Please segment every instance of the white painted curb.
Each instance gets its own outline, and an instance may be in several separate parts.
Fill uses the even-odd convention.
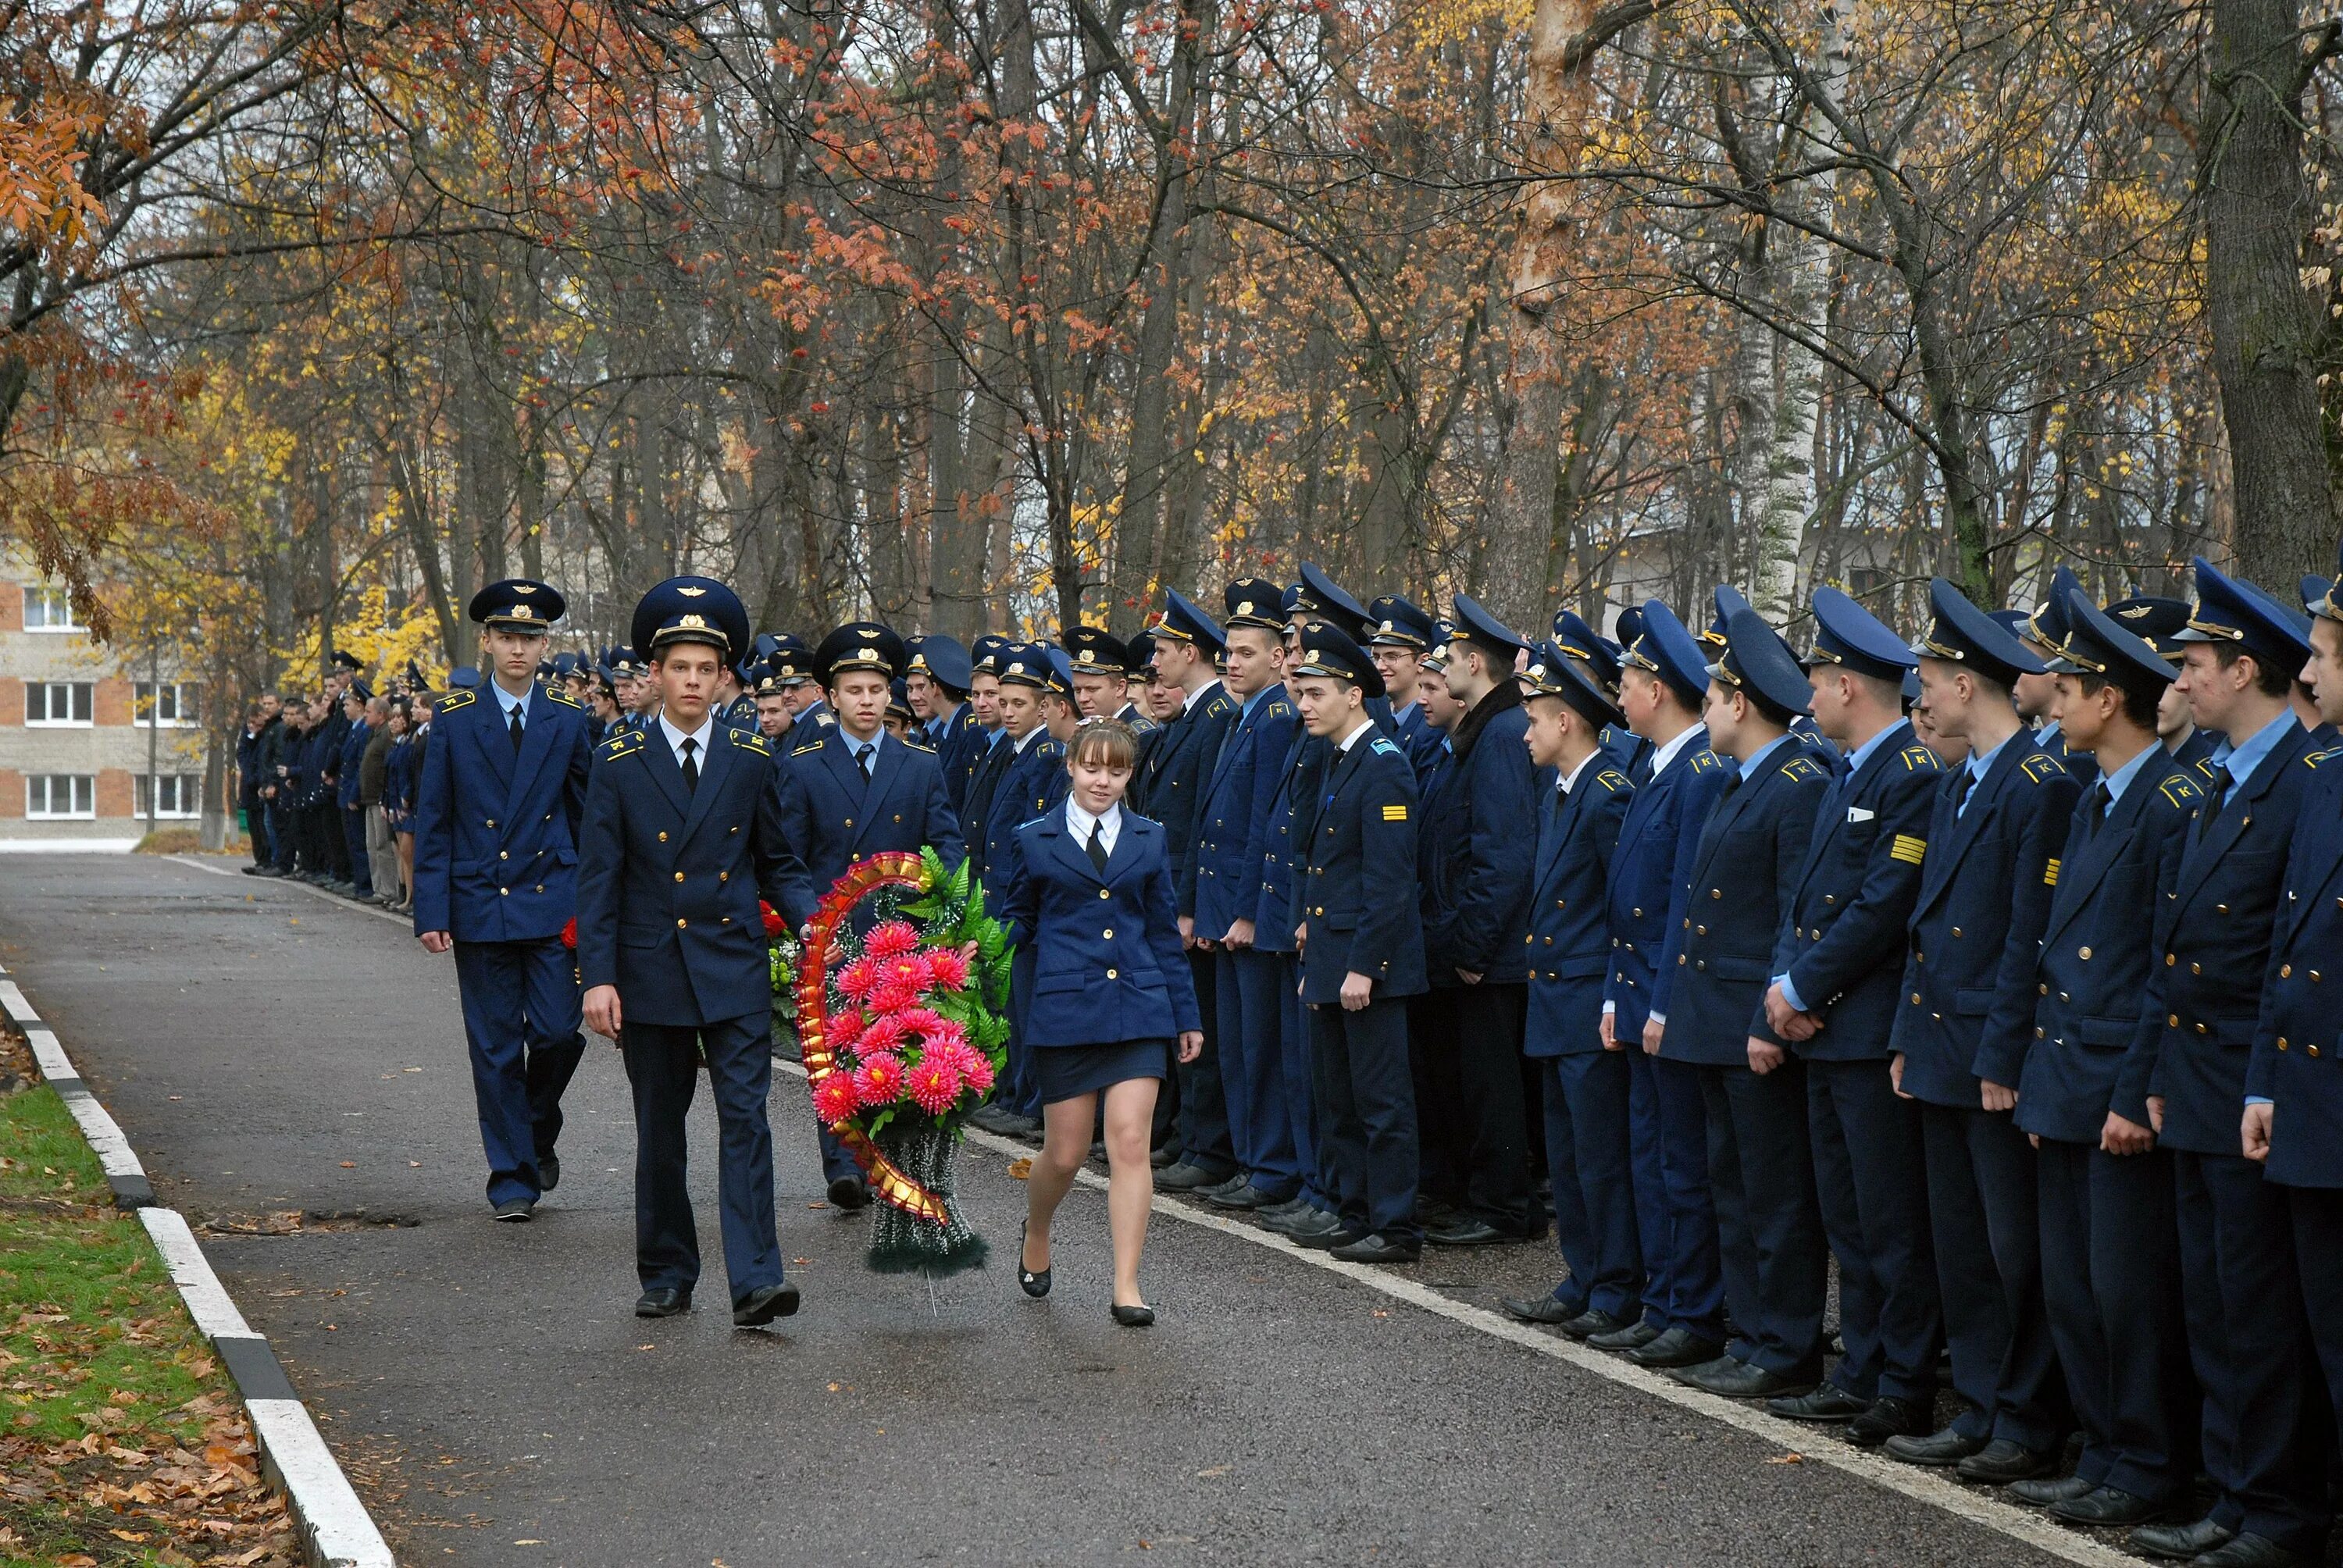
[[[84,1083],[55,1036],[41,1020],[15,981],[0,977],[0,1007],[25,1030],[41,1074],[64,1100],[101,1162],[119,1205],[136,1209],[199,1331],[214,1347],[242,1395],[257,1440],[264,1473],[287,1494],[311,1568],[396,1568],[391,1551],[289,1383],[265,1337],[251,1330],[208,1262],[182,1214],[155,1203],[151,1182],[121,1130]]]

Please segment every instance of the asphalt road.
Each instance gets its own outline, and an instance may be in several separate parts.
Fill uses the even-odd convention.
[[[777,1073],[774,1106],[783,1246],[807,1305],[775,1332],[734,1332],[724,1311],[709,1162],[695,1167],[709,1277],[692,1315],[649,1324],[631,1317],[631,1129],[617,1053],[595,1040],[569,1095],[564,1184],[525,1228],[489,1222],[452,970],[386,919],[299,889],[147,857],[0,856],[0,960],[15,972],[141,1152],[163,1200],[186,1212],[246,1316],[268,1336],[404,1563],[677,1565],[883,1563],[2050,1563],[2053,1555],[1931,1500],[1787,1452],[1778,1432],[1750,1432],[1493,1334],[1466,1308],[1551,1278],[1547,1247],[1442,1256],[1395,1275],[1439,1292],[1419,1302],[1206,1226],[1158,1217],[1145,1265],[1159,1326],[1138,1332],[1111,1323],[1102,1198],[1079,1188],[1061,1214],[1053,1296],[1027,1302],[1005,1262],[1024,1204],[1002,1151],[967,1150],[962,1194],[1003,1263],[936,1286],[862,1268],[863,1221],[827,1211],[802,1081]],[[702,1097],[694,1147],[712,1158],[714,1124]]]

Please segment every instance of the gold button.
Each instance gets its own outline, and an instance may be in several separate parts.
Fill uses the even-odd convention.
[[[1911,993],[1911,1002],[1915,1005],[1920,1005],[1922,1001],[1921,994],[1917,992]]]
[[[1684,956],[1679,955],[1679,965],[1683,966],[1688,961]]]
[[[1532,945],[1535,940],[1534,934],[1525,934],[1524,939],[1525,945]],[[1548,938],[1549,944],[1552,938]]]
[[[1951,936],[1956,939],[1962,936],[1962,932],[1959,927],[1955,927],[1951,929]]]
[[[2167,1025],[2170,1027],[2178,1027],[2179,1021],[2177,1014],[2172,1014],[2167,1016]]]
[[[499,891],[500,896],[508,896],[510,889],[500,887]]]
[[[2204,1035],[2208,1032],[2207,1026],[2202,1022],[2198,1022],[2195,1027],[2195,1031],[2200,1035]]]
[[[685,880],[685,873],[678,869],[673,875],[673,879],[679,884]]]
[[[2049,993],[2049,988],[2046,982],[2038,986],[2039,994],[2046,996]]]
[[[1695,962],[1694,966],[1696,970],[1704,970],[1705,967],[1705,961],[1704,959]]]
[[[540,884],[535,888],[535,891],[541,894],[545,891],[544,885]]]
[[[2279,972],[2281,979],[2288,979],[2291,975],[2291,967],[2290,963],[2282,966]]]
[[[2225,915],[2229,912],[2229,907],[2225,903],[2217,903],[2216,907],[2216,913]]]
[[[1825,905],[1835,905],[1835,895],[1825,894]]]
[[[666,842],[669,838],[668,832],[664,830],[660,830],[658,834],[658,839],[661,842]]]
[[[2036,1027],[2035,1033],[2036,1038],[2040,1039],[2045,1038],[2046,1032],[2044,1029],[2040,1027]]]
[[[1111,940],[1114,934],[1111,928],[1108,928],[1101,930],[1101,940]]]
[[[2078,958],[2084,960],[2088,960],[2092,955],[2091,948],[2085,946],[2078,950]]]
[[[499,850],[499,860],[509,859],[508,852]]]
[[[729,881],[729,870],[719,872],[719,882]]]
[[[485,825],[493,828],[498,824],[492,819],[488,819]]]
[[[1707,934],[1706,927],[1703,925],[1695,928],[1695,935],[1704,936]]]
[[[2281,1051],[2287,1051],[2289,1048],[2289,1042],[2286,1037],[2279,1037],[2276,1042],[2277,1049]]]
[[[2320,1048],[2314,1043],[2306,1047],[2308,1054],[2314,1059],[2320,1057]]]
[[[1641,918],[1644,911],[1640,908],[1635,908],[1631,910],[1633,916],[1636,918]],[[2343,900],[2338,900],[2338,907],[2343,907]]]
[[[2177,961],[2177,955],[2172,953],[2167,953],[2165,962],[2167,967],[2172,967]]]
[[[731,917],[722,917],[722,923],[728,924],[731,922]]]
[[[683,918],[679,918],[676,922],[678,929],[686,929],[688,925],[688,920]]]
[[[2192,975],[2202,975],[2202,968],[2201,963],[2192,962],[2190,967]]]
[[[1324,913],[1323,907],[1318,907],[1312,910],[1314,915],[1322,917]]]
[[[843,825],[850,829],[853,827],[853,822],[851,819],[846,819]]]
[[[1550,934],[1544,939],[1546,945],[1553,945],[1554,939]]]
[[[2308,976],[2312,982],[2316,983],[2319,982],[2322,977],[2319,971],[2314,970],[2310,970]]]
[[[1566,902],[1563,900],[1557,900],[1556,907],[1558,910],[1566,909]]]
[[[1111,966],[1106,971],[1106,978],[1110,980],[1113,980],[1118,978],[1118,970]]]
[[[1106,888],[1101,888],[1099,891],[1098,896],[1101,899],[1106,899],[1111,897],[1110,892]]]
[[[1721,900],[1722,895],[1721,889],[1712,889],[1711,896],[1713,900]]]

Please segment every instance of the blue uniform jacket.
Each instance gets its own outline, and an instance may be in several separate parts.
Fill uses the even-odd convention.
[[[1789,737],[1735,787],[1739,765],[1726,758],[1727,785],[1719,790],[1703,826],[1688,879],[1689,899],[1667,947],[1675,970],[1660,1054],[1664,1060],[1712,1066],[1746,1066],[1749,1038],[1779,1042],[1765,1020],[1762,1004],[1789,888],[1806,858],[1819,800],[1831,783],[1830,774],[1795,737]]]
[[[1967,776],[1965,768],[1947,772],[1936,796],[1902,983],[1902,1000],[1890,1038],[1891,1051],[1905,1056],[1904,1091],[1930,1103],[1966,1108],[1981,1106],[1979,1078],[2014,1087],[2033,1034],[2039,946],[2079,789],[2060,764],[2021,730],[2006,743],[1970,793],[1967,810],[1956,813]]]
[[[1173,871],[1180,914],[1193,915],[1193,847],[1198,799],[1203,791],[1225,733],[1234,721],[1239,709],[1223,687],[1216,681],[1163,728],[1146,753],[1138,781],[1143,810],[1163,826]]]
[[[1373,729],[1332,759],[1306,818],[1307,846],[1295,876],[1307,939],[1302,956],[1302,1000],[1308,1004],[1338,1004],[1345,975],[1355,970],[1372,980],[1376,1000],[1419,994],[1426,990],[1423,940],[1413,887],[1417,804],[1413,770],[1401,746]]]
[[[958,819],[964,819],[967,789],[977,764],[989,746],[990,735],[976,719],[971,705],[964,700],[939,727],[941,735],[935,747],[947,799]]]
[[[2183,768],[2156,745],[2147,765],[2098,823],[2088,821],[2098,805],[2087,791],[2068,836],[2040,954],[2035,1035],[2018,1081],[2017,1127],[2036,1135],[2097,1147],[2109,1110],[2141,1126],[2150,1125],[2146,1099],[2160,1019],[2143,1014],[2141,1003],[2163,950],[2157,946],[2154,918],[2176,890],[2187,832],[2205,798],[2193,769]]]
[[[789,749],[779,767],[783,834],[804,861],[817,896],[826,893],[855,861],[881,852],[912,852],[932,845],[949,869],[964,858],[960,824],[949,800],[936,752],[880,731],[871,779],[865,783],[842,729],[821,728],[815,739]]]
[[[2297,833],[2304,799],[2321,777],[2308,760],[2314,748],[2308,733],[2298,726],[2264,758],[2227,806],[2207,823],[2219,800],[2210,782],[2189,769],[2207,795],[2189,829],[2177,884],[2157,911],[2156,941],[2162,959],[2154,966],[2144,1010],[2152,1030],[2148,1093],[2165,1100],[2161,1145],[2200,1153],[2236,1156],[2239,1151],[2239,1119],[2289,849]]]
[[[1281,685],[1259,693],[1227,734],[1199,800],[1191,866],[1195,886],[1191,902],[1197,937],[1220,940],[1237,919],[1258,922],[1262,888],[1262,864],[1276,834],[1277,797],[1283,765],[1301,725]]]
[[[1483,984],[1524,982],[1528,970],[1521,938],[1527,926],[1534,823],[1537,819],[1536,780],[1524,741],[1528,723],[1519,688],[1510,679],[1500,682],[1462,719],[1453,739],[1453,754],[1423,807],[1419,849],[1426,967],[1434,989],[1463,984],[1458,970],[1479,974]]]
[[[386,759],[386,782],[382,805],[396,822],[402,819],[414,808],[418,749],[411,733],[396,738]]]
[[[1306,760],[1314,749],[1327,745],[1297,721],[1275,778],[1261,868],[1260,890],[1256,912],[1255,949],[1263,952],[1291,953],[1296,950],[1292,932],[1301,920],[1297,883],[1307,813],[1312,810],[1308,791]]]
[[[1823,1015],[1823,1028],[1795,1048],[1803,1058],[1833,1060],[1884,1060],[1888,1056],[1912,911],[1917,900],[1941,766],[1935,754],[1917,743],[1908,722],[1898,722],[1853,776],[1836,782],[1822,799],[1805,862],[1792,885],[1775,941],[1770,973],[1788,976],[1801,1003]]]
[[[990,799],[985,829],[986,853],[981,873],[989,906],[1006,897],[1014,869],[1011,839],[1019,827],[1045,814],[1063,799],[1071,784],[1065,763],[1065,747],[1043,730],[1037,729],[1022,754],[1013,754]]]
[[[336,763],[337,779],[336,803],[344,810],[359,806],[361,766],[365,752],[373,736],[371,726],[362,720],[349,726],[344,733]]]
[[[521,750],[514,753],[498,703],[469,689],[451,692],[438,703],[417,783],[414,829],[414,929],[418,934],[445,930],[458,941],[519,941],[556,938],[577,910],[579,829],[590,766],[584,710],[563,692],[539,684],[530,697]]]
[[[1629,730],[1604,725],[1599,732],[1598,742],[1611,766],[1633,779],[1638,776],[1639,769],[1647,766],[1654,749],[1649,741]]]
[[[1688,900],[1682,893],[1710,806],[1726,780],[1728,765],[1707,749],[1705,729],[1696,726],[1667,769],[1638,786],[1630,802],[1606,884],[1606,916],[1612,940],[1612,959],[1604,997],[1615,1010],[1615,1036],[1623,1041],[1637,1041],[1652,1011],[1665,1013],[1675,969],[1668,938]]]
[[[1103,872],[1092,867],[1086,846],[1069,830],[1064,809],[1052,809],[1017,827],[1008,856],[1011,870],[1001,914],[1021,950],[1032,955],[1033,976],[1021,1024],[1021,1043],[1037,1048],[1117,1043],[1135,1040],[1168,1039],[1203,1027],[1175,912],[1172,873],[1161,825],[1126,809]]]
[[[1551,790],[1540,816],[1524,948],[1529,974],[1523,1054],[1538,1058],[1599,1051],[1599,1022],[1611,953],[1606,910],[1606,881],[1634,789],[1625,775],[1599,753],[1586,762],[1575,786],[1566,796]]]
[[[662,730],[619,735],[601,744],[588,793],[578,899],[578,960],[584,986],[616,985],[625,1021],[692,1027],[765,1014],[772,1004],[768,944],[759,904],[761,897],[794,928],[810,916],[816,900],[806,869],[782,827],[779,774],[762,736],[716,725],[696,789],[688,788]]]
[[[2036,744],[2055,758],[2076,782],[2079,790],[2087,791],[2099,779],[2099,770],[2095,756],[2087,751],[2077,751],[2068,745],[2062,727],[2045,743],[2037,738]]]
[[[2274,1101],[2267,1178],[2286,1186],[2343,1188],[2343,1015],[2329,987],[2343,984],[2343,749],[2322,749],[2308,757],[2317,776],[2302,800],[2272,934],[2245,1092]]]

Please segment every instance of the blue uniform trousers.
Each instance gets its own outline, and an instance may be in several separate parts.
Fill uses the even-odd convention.
[[[2327,1407],[2312,1377],[2312,1356],[2285,1189],[2265,1181],[2258,1165],[2241,1157],[2175,1151],[2172,1154],[2183,1292],[2190,1355],[2203,1394],[2203,1458],[2217,1493],[2211,1517],[2233,1532],[2252,1533],[2308,1558],[2320,1554],[2329,1520],[2325,1473],[2331,1449]]]
[[[1277,954],[1224,949],[1214,951],[1218,1014],[1216,1040],[1236,1162],[1253,1185],[1281,1202],[1292,1198],[1301,1187],[1301,1168],[1292,1137],[1284,1077],[1282,1000],[1279,994],[1282,966]]]
[[[1301,966],[1298,954],[1279,953],[1277,977],[1280,1014],[1280,1051],[1289,1132],[1302,1181],[1301,1195],[1314,1207],[1328,1211],[1334,1211],[1336,1185],[1329,1162],[1316,1088],[1311,1034],[1306,1008],[1300,999]]]
[[[1926,1171],[1918,1103],[1896,1097],[1885,1060],[1814,1060],[1807,1062],[1807,1106],[1818,1205],[1839,1272],[1839,1314],[1845,1353],[1831,1380],[1845,1392],[1867,1399],[1889,1396],[1926,1403],[1933,1399],[1944,1327],[1927,1219]]]
[[[688,1184],[687,1114],[695,1094],[699,1058],[706,1059],[719,1127],[719,1177],[720,1224],[730,1298],[736,1303],[757,1289],[782,1282],[784,1272],[777,1235],[771,1139],[767,1107],[772,1074],[769,1012],[699,1026],[624,1024],[621,1043],[637,1127],[636,1230],[639,1279],[645,1289],[694,1290],[700,1271],[698,1235]]]
[[[2044,1137],[2037,1149],[2043,1289],[2049,1326],[2085,1441],[2076,1476],[2161,1503],[2186,1498],[2196,1469],[2201,1401],[2187,1358],[2178,1269],[2174,1180],[2167,1151],[2119,1158],[2086,1144]]]
[[[1591,1306],[1630,1322],[1640,1313],[1644,1281],[1629,1143],[1630,1062],[1625,1051],[1596,1051],[1534,1059],[1542,1084],[1544,1137],[1557,1240],[1569,1275],[1554,1292],[1556,1299],[1583,1311]]]
[[[1659,1125],[1661,1173],[1668,1237],[1663,1255],[1668,1277],[1665,1328],[1680,1326],[1702,1338],[1723,1342],[1725,1292],[1720,1255],[1717,1215],[1711,1190],[1705,1107],[1699,1069],[1687,1063],[1654,1057],[1646,1059],[1653,1070]],[[1652,1267],[1652,1254],[1646,1252],[1646,1267]]]
[[[1237,1172],[1239,1167],[1232,1135],[1230,1112],[1224,1087],[1219,1031],[1216,953],[1192,949],[1187,954],[1206,1037],[1202,1050],[1193,1062],[1174,1063],[1179,1097],[1178,1127],[1182,1160],[1221,1180]]]
[[[281,871],[291,873],[297,867],[297,839],[295,826],[295,811],[283,803],[283,790],[280,785],[279,795],[266,805],[267,829],[271,847],[271,863]]]
[[[2064,1388],[2043,1305],[2035,1152],[2009,1113],[1923,1102],[1922,1121],[1931,1232],[1947,1339],[1952,1352],[1954,1389],[1971,1405],[1952,1424],[1968,1436],[2008,1439],[2039,1453],[2059,1444],[2069,1422]]]
[[[491,1204],[541,1196],[537,1160],[553,1152],[564,1121],[558,1101],[583,1057],[582,1003],[573,957],[557,938],[530,941],[453,943],[481,1137],[490,1171],[487,1191]]]
[[[1377,999],[1355,1012],[1332,1003],[1307,1006],[1312,1044],[1314,1081],[1324,1119],[1322,1133],[1334,1177],[1336,1211],[1347,1230],[1373,1233],[1403,1244],[1420,1244],[1421,1230],[1416,1215],[1416,1117],[1408,1062],[1406,1010],[1397,1000]]]
[[[372,898],[370,859],[367,845],[365,808],[350,807],[339,809],[340,824],[351,877],[357,895],[362,898]]]
[[[2343,1301],[2343,1189],[2296,1187],[2284,1189],[2292,1231],[2296,1264],[2308,1320],[2316,1364],[2323,1379],[2329,1410],[2343,1410],[2343,1315],[2336,1312],[2336,1303]]]
[[[1628,1064],[1627,1129],[1638,1251],[1643,1276],[1641,1317],[1659,1330],[1671,1325],[1667,1295],[1674,1277],[1669,1259],[1669,1214],[1662,1158],[1662,1133],[1654,1060],[1630,1040],[1619,1053]]]
[[[1738,1334],[1727,1351],[1747,1363],[1794,1377],[1819,1376],[1822,1365],[1824,1313],[1828,1284],[1827,1249],[1816,1205],[1808,1133],[1805,1062],[1790,1057],[1770,1073],[1759,1075],[1746,1067],[1706,1066],[1698,1069],[1707,1116],[1708,1152],[1726,1299]]]
[[[1449,1047],[1443,1018],[1452,991],[1431,991],[1407,1000],[1410,1069],[1418,1130],[1420,1193],[1429,1206],[1461,1211],[1465,1207],[1468,1178],[1462,1095],[1455,1059]]]

